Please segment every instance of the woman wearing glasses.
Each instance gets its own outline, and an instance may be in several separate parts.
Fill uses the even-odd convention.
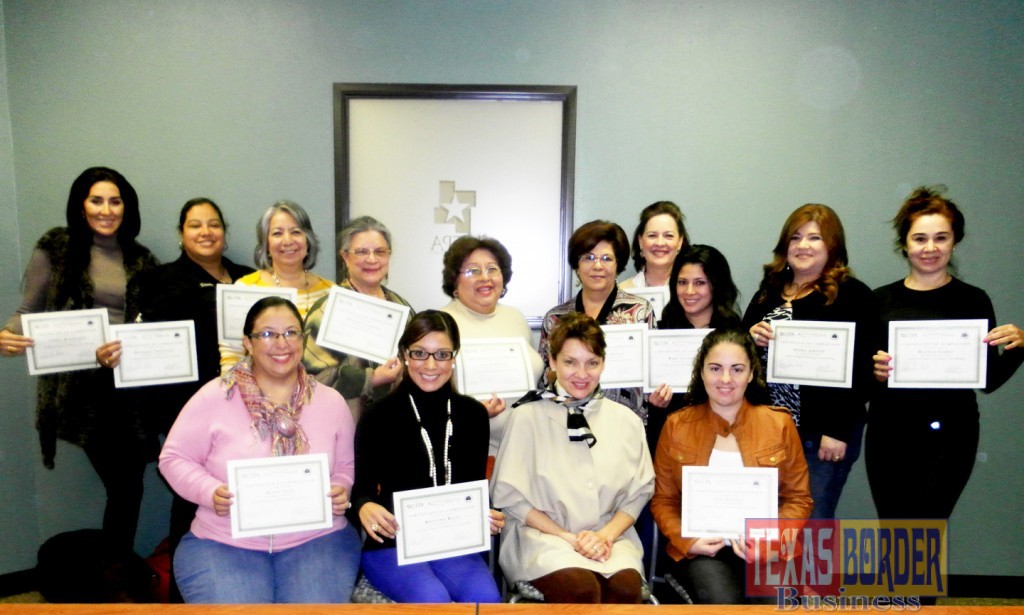
[[[327,296],[315,301],[306,316],[305,327],[306,338],[303,363],[319,382],[332,386],[343,395],[357,422],[364,409],[375,401],[385,396],[402,370],[397,356],[381,364],[359,357],[322,348],[314,343],[322,322]],[[339,286],[348,290],[391,302],[411,307],[404,298],[383,285],[387,279],[392,248],[391,234],[387,227],[372,217],[364,216],[350,221],[339,233],[337,243],[342,261]]]
[[[358,426],[355,443],[356,463],[359,469],[353,491],[353,514],[366,532],[362,557],[363,573],[374,587],[396,602],[440,603],[455,602],[500,602],[500,596],[485,560],[479,553],[398,566],[395,537],[401,530],[393,513],[393,493],[402,491],[485,479],[487,459],[487,412],[480,402],[456,392],[451,382],[454,357],[460,347],[459,329],[449,314],[429,309],[411,318],[398,344],[405,370],[395,391],[369,408]],[[491,511],[491,531],[496,534],[504,525],[504,515]]]
[[[183,409],[169,433],[160,456],[159,470],[178,494],[199,506],[190,530],[180,542],[174,560],[175,577],[183,598],[190,603],[348,603],[359,566],[359,537],[343,514],[350,508],[349,493],[354,477],[354,423],[343,399],[335,390],[317,385],[301,365],[302,333],[300,313],[294,304],[278,296],[258,300],[248,313],[243,327],[246,356],[218,379],[205,384]],[[330,475],[329,496],[333,515],[331,528],[239,538],[233,538],[230,517],[234,496],[228,489],[228,461],[306,454],[326,453]]]
[[[649,301],[620,290],[617,285],[617,277],[625,268],[630,248],[628,239],[623,229],[617,224],[602,220],[595,220],[582,225],[571,236],[568,249],[568,262],[577,275],[582,288],[575,298],[549,310],[544,318],[540,339],[539,354],[547,358],[550,352],[548,338],[562,317],[571,312],[583,313],[595,319],[599,325],[644,324],[649,328],[655,328],[655,316]],[[604,390],[604,396],[629,408],[647,424],[647,410],[641,387]],[[666,407],[671,399],[671,390],[666,385],[650,395],[649,402],[658,407]],[[553,382],[553,375],[549,370],[540,381],[541,388],[548,388]]]
[[[507,249],[496,238],[464,236],[453,242],[445,254],[442,289],[453,301],[440,309],[454,318],[464,339],[513,337],[523,339],[526,343],[535,375],[543,371],[542,357],[534,351],[530,328],[522,312],[513,307],[499,304],[499,299],[506,294],[512,275],[512,259]],[[490,417],[490,454],[495,455],[508,414],[502,412],[512,400],[499,399],[496,395],[485,403]]]

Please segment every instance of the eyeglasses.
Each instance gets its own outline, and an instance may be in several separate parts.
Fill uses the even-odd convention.
[[[599,261],[603,264],[612,264],[616,262],[615,256],[606,254],[599,256],[593,253],[589,253],[581,256],[579,259],[579,263],[593,264]]]
[[[278,332],[270,330],[266,330],[255,333],[249,334],[249,339],[259,340],[268,345],[273,344],[277,339],[282,338],[289,343],[303,339],[306,336],[304,332],[296,330],[289,330],[282,332]]]
[[[489,266],[484,269],[481,269],[477,267],[471,267],[461,271],[461,274],[466,278],[470,278],[489,277],[487,278],[501,277],[502,273],[500,268],[495,266]]]
[[[432,353],[421,349],[414,349],[407,351],[408,357],[414,360],[421,361],[425,361],[432,356],[437,362],[444,362],[451,361],[454,357],[456,353],[450,350],[439,350]]]
[[[391,249],[387,248],[378,248],[371,250],[367,248],[359,248],[352,250],[347,250],[346,253],[353,255],[361,259],[367,259],[371,254],[378,259],[383,259],[388,258],[391,253]]]

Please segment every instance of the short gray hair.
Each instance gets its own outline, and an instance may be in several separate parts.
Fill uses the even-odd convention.
[[[337,236],[337,244],[339,253],[347,251],[350,248],[352,239],[355,235],[362,232],[373,231],[379,232],[383,237],[389,249],[392,249],[392,238],[389,229],[382,223],[370,216],[362,216],[352,220],[344,226]],[[348,275],[347,267],[342,259],[339,266],[339,280],[345,280]]]
[[[307,253],[303,261],[303,269],[311,269],[315,266],[319,248],[319,241],[312,228],[310,219],[306,211],[297,203],[287,200],[280,200],[271,205],[263,214],[256,225],[257,245],[254,251],[254,261],[257,268],[262,269],[271,269],[272,265],[268,247],[269,227],[271,218],[278,212],[284,212],[291,215],[305,235],[307,243]]]

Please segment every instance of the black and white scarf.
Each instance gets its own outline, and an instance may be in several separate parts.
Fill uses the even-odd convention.
[[[573,442],[585,441],[590,449],[596,445],[597,439],[591,430],[584,414],[585,407],[592,401],[603,397],[603,393],[599,385],[591,394],[584,398],[576,399],[559,393],[554,390],[539,389],[530,391],[512,405],[513,408],[530,402],[547,399],[564,406],[567,411],[567,429],[569,440]]]

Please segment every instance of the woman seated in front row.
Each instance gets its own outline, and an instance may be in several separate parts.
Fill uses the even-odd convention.
[[[352,510],[366,532],[362,557],[363,573],[373,586],[394,601],[424,603],[470,602],[481,603],[500,602],[500,594],[484,558],[476,553],[398,567],[395,537],[400,530],[393,512],[393,494],[400,491],[483,480],[486,476],[489,425],[486,407],[474,399],[457,393],[451,381],[454,358],[461,346],[457,324],[449,314],[428,309],[413,316],[399,341],[399,357],[404,363],[404,371],[396,390],[370,407],[357,425],[355,445],[357,471]],[[504,514],[491,510],[491,533],[496,534],[504,524]]]
[[[656,485],[650,508],[661,532],[669,541],[667,551],[673,562],[670,572],[684,584],[695,603],[738,604],[744,602],[744,568],[747,555],[744,541],[715,538],[690,538],[681,536],[681,486],[683,465],[722,467],[774,467],[778,469],[778,518],[807,519],[812,509],[807,466],[795,424],[787,409],[756,404],[767,398],[761,365],[752,338],[745,332],[734,329],[716,329],[705,338],[696,358],[689,393],[692,405],[669,416],[661,434],[655,456]]]
[[[643,424],[633,410],[604,398],[598,383],[604,367],[605,342],[601,328],[592,317],[572,311],[561,316],[548,339],[550,351],[547,359],[554,374],[550,390],[530,392],[510,416],[499,450],[492,479],[492,505],[506,512],[509,522],[502,534],[500,565],[510,582],[529,581],[551,602],[590,603],[640,603],[642,585],[642,546],[633,524],[652,494],[654,477]]]

